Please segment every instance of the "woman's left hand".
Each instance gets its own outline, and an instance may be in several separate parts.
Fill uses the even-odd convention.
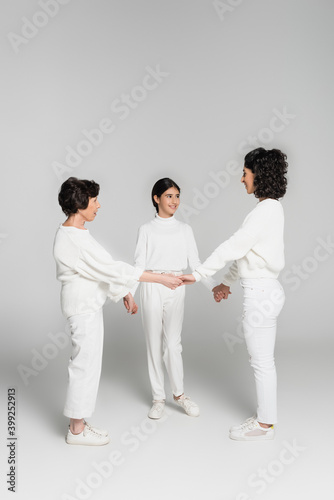
[[[126,309],[127,309],[128,313],[135,314],[138,312],[138,307],[134,300],[134,299],[131,293],[130,292],[124,297],[123,298],[123,302]]]
[[[215,302],[220,302],[223,298],[224,300],[228,299],[228,295],[232,293],[231,291],[230,293],[230,287],[227,286],[222,283],[221,284],[217,286],[212,289],[213,294]]]

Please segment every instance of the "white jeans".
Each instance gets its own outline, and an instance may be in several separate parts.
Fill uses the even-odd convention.
[[[90,417],[95,409],[95,404],[97,396],[102,364],[103,338],[104,332],[102,308],[94,313],[74,315],[68,319],[71,333],[72,347],[72,355],[69,362],[68,369],[68,384],[64,415],[70,418],[80,419]]]
[[[280,283],[275,279],[241,279],[241,285],[244,291],[243,314],[243,328],[247,347],[250,358],[250,363],[254,371],[258,406],[257,413],[257,420],[262,423],[273,424],[277,423],[277,380],[274,356],[274,351],[276,335],[277,318],[284,304],[285,298],[284,291]]]
[[[183,393],[183,371],[181,335],[184,311],[185,286],[178,287],[175,291],[159,284],[141,283],[141,305],[142,319],[146,340],[149,376],[154,400],[162,400],[166,398],[164,387],[164,364],[165,364],[173,393],[176,397]]]

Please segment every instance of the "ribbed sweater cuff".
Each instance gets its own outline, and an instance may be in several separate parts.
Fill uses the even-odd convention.
[[[197,282],[201,281],[202,277],[197,271],[195,271],[192,273],[195,278],[196,282]]]

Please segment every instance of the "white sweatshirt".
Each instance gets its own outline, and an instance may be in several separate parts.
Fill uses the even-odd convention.
[[[197,268],[201,264],[196,243],[192,229],[188,224],[178,221],[174,216],[167,218],[161,218],[157,213],[154,219],[140,227],[139,229],[135,254],[135,267],[141,269],[152,271],[184,271],[188,266],[193,270]],[[202,283],[211,290],[215,286],[215,282],[211,278]],[[138,287],[138,283],[131,291],[133,295]]]
[[[55,237],[54,246],[54,257],[56,261],[57,279],[62,283],[61,294],[61,305],[63,314],[67,318],[73,315],[78,314],[94,312],[103,306],[107,297],[116,302],[126,295],[137,282],[143,271],[139,266],[135,268],[129,264],[119,261],[114,261],[109,253],[90,235],[89,230],[83,230],[70,226],[60,225]]]
[[[204,277],[211,276],[221,269],[230,261],[234,261],[228,272],[222,280],[225,285],[230,286],[237,278],[277,278],[284,265],[284,244],[283,240],[284,220],[283,207],[279,201],[272,199],[266,199],[257,204],[255,208],[248,214],[239,230],[233,234],[231,238],[222,243],[201,266],[197,267],[193,274],[197,282]]]

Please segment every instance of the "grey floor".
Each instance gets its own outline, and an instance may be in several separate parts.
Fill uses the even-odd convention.
[[[254,386],[244,344],[237,344],[233,353],[229,352],[220,336],[208,342],[184,340],[185,390],[201,407],[201,417],[191,419],[173,404],[169,388],[165,417],[158,423],[147,418],[150,401],[144,346],[141,338],[126,341],[109,339],[105,342],[104,363],[96,411],[92,423],[109,430],[112,440],[109,445],[98,448],[67,446],[64,439],[67,422],[61,413],[66,382],[67,351],[61,352],[56,360],[51,360],[41,375],[32,377],[28,388],[18,381],[18,490],[14,498],[39,500],[107,499],[128,500],[154,499],[217,500],[250,500],[261,498],[267,500],[333,498],[334,484],[332,479],[334,438],[330,418],[333,412],[332,382],[333,378],[332,345],[308,343],[301,346],[284,340],[277,342],[276,357],[279,381],[279,420],[274,441],[256,443],[231,441],[228,437],[228,427],[251,415],[254,410]],[[7,491],[3,476],[0,493],[1,498],[13,498]],[[2,439],[1,461],[3,470],[7,466],[5,445]],[[2,429],[6,424],[1,420]]]

